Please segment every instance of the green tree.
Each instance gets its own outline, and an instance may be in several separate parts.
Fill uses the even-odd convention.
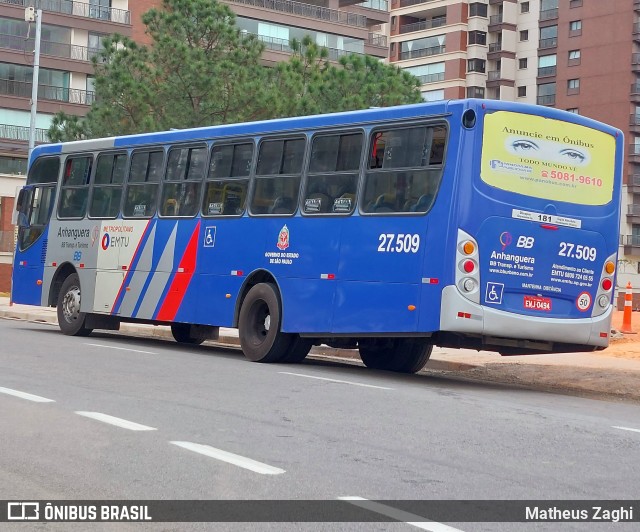
[[[416,79],[409,74],[369,56],[355,55],[341,56],[338,64],[330,62],[328,50],[318,46],[308,37],[291,43],[294,52],[289,60],[269,69],[260,62],[264,46],[256,36],[242,32],[235,24],[235,15],[228,6],[213,0],[163,0],[161,8],[148,11],[142,18],[152,42],[148,47],[116,34],[103,41],[103,50],[94,58],[96,95],[91,110],[84,120],[58,113],[49,131],[51,140],[60,141],[228,123],[419,102],[420,96]]]
[[[275,104],[276,116],[292,116],[316,113],[325,113],[359,109],[371,107],[381,107],[421,102],[418,81],[414,76],[392,65],[387,65],[372,56],[353,54],[340,56],[336,65],[330,62],[328,49],[317,46],[308,35],[301,42],[292,41],[293,54],[290,60],[279,64],[273,69],[271,86],[276,87],[279,93],[283,95]]]

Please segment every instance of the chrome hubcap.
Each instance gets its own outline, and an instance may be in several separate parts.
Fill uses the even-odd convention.
[[[63,315],[66,321],[70,323],[78,319],[80,312],[80,291],[79,287],[71,287],[64,296],[62,305]]]

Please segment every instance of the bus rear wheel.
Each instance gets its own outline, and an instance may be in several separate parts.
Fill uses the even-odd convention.
[[[81,305],[81,293],[79,276],[75,273],[68,276],[63,283],[58,295],[57,308],[57,314],[59,327],[63,334],[74,336],[88,336],[93,330],[85,326],[86,313],[80,311]]]
[[[293,364],[302,362],[306,357],[310,351],[313,345],[313,340],[307,338],[303,338],[296,334],[291,344],[287,353],[280,362]]]
[[[365,344],[359,348],[360,355],[363,362],[368,368],[373,369],[391,371],[403,373],[415,373],[421,370],[425,366],[428,361],[432,351],[433,345],[423,340],[417,339],[410,338],[406,339],[392,339],[381,341],[371,344]]]
[[[246,358],[255,362],[279,362],[286,356],[293,340],[292,335],[281,332],[281,304],[275,285],[271,283],[259,283],[251,288],[247,294],[241,306],[239,317],[239,337],[242,350]]]
[[[200,338],[196,337],[190,335],[190,325],[186,324],[179,323],[175,323],[171,325],[171,329],[172,335],[176,342],[186,344],[195,345],[199,345],[204,342],[204,338]]]

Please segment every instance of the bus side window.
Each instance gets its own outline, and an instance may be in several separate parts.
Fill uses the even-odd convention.
[[[378,153],[384,145],[384,159],[381,166],[377,159],[371,158],[368,171],[365,177],[362,211],[366,213],[425,213],[430,210],[435,200],[442,176],[447,130],[445,126],[414,126],[380,131],[374,131],[371,137],[371,145],[372,153]]]
[[[169,152],[166,174],[166,179],[163,189],[160,205],[160,216],[193,216],[197,213],[207,157],[207,147],[194,147],[172,148]]]
[[[304,214],[321,214],[325,213],[348,214],[354,211],[358,176],[363,144],[363,135],[359,133],[347,133],[349,134],[318,135],[313,138],[309,168],[304,198]]]
[[[60,202],[58,208],[58,216],[61,218],[81,218],[85,216],[89,190],[89,181],[93,160],[93,156],[85,156],[81,157],[74,157],[66,159],[60,198]]]
[[[281,214],[290,215],[295,212],[298,200],[306,140],[302,138],[279,140],[264,140],[260,145],[253,196],[251,200],[251,214]]]
[[[89,210],[89,216],[96,218],[115,218],[119,215],[128,157],[126,153],[121,153],[117,154],[101,154],[98,156]]]
[[[240,143],[239,144],[215,145],[212,150],[209,173],[205,187],[205,191],[202,204],[202,215],[207,216],[238,216],[244,214],[249,179],[253,158],[253,143]]]
[[[155,214],[159,184],[159,179],[164,157],[164,150],[160,150],[135,152],[132,154],[123,212],[124,217],[149,218]]]

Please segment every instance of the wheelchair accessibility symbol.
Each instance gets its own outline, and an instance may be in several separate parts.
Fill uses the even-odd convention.
[[[215,226],[209,226],[205,228],[204,239],[204,247],[214,247],[215,244],[216,228]]]
[[[487,303],[500,305],[502,302],[503,292],[504,288],[504,284],[500,283],[489,282],[486,287],[485,301]]]

